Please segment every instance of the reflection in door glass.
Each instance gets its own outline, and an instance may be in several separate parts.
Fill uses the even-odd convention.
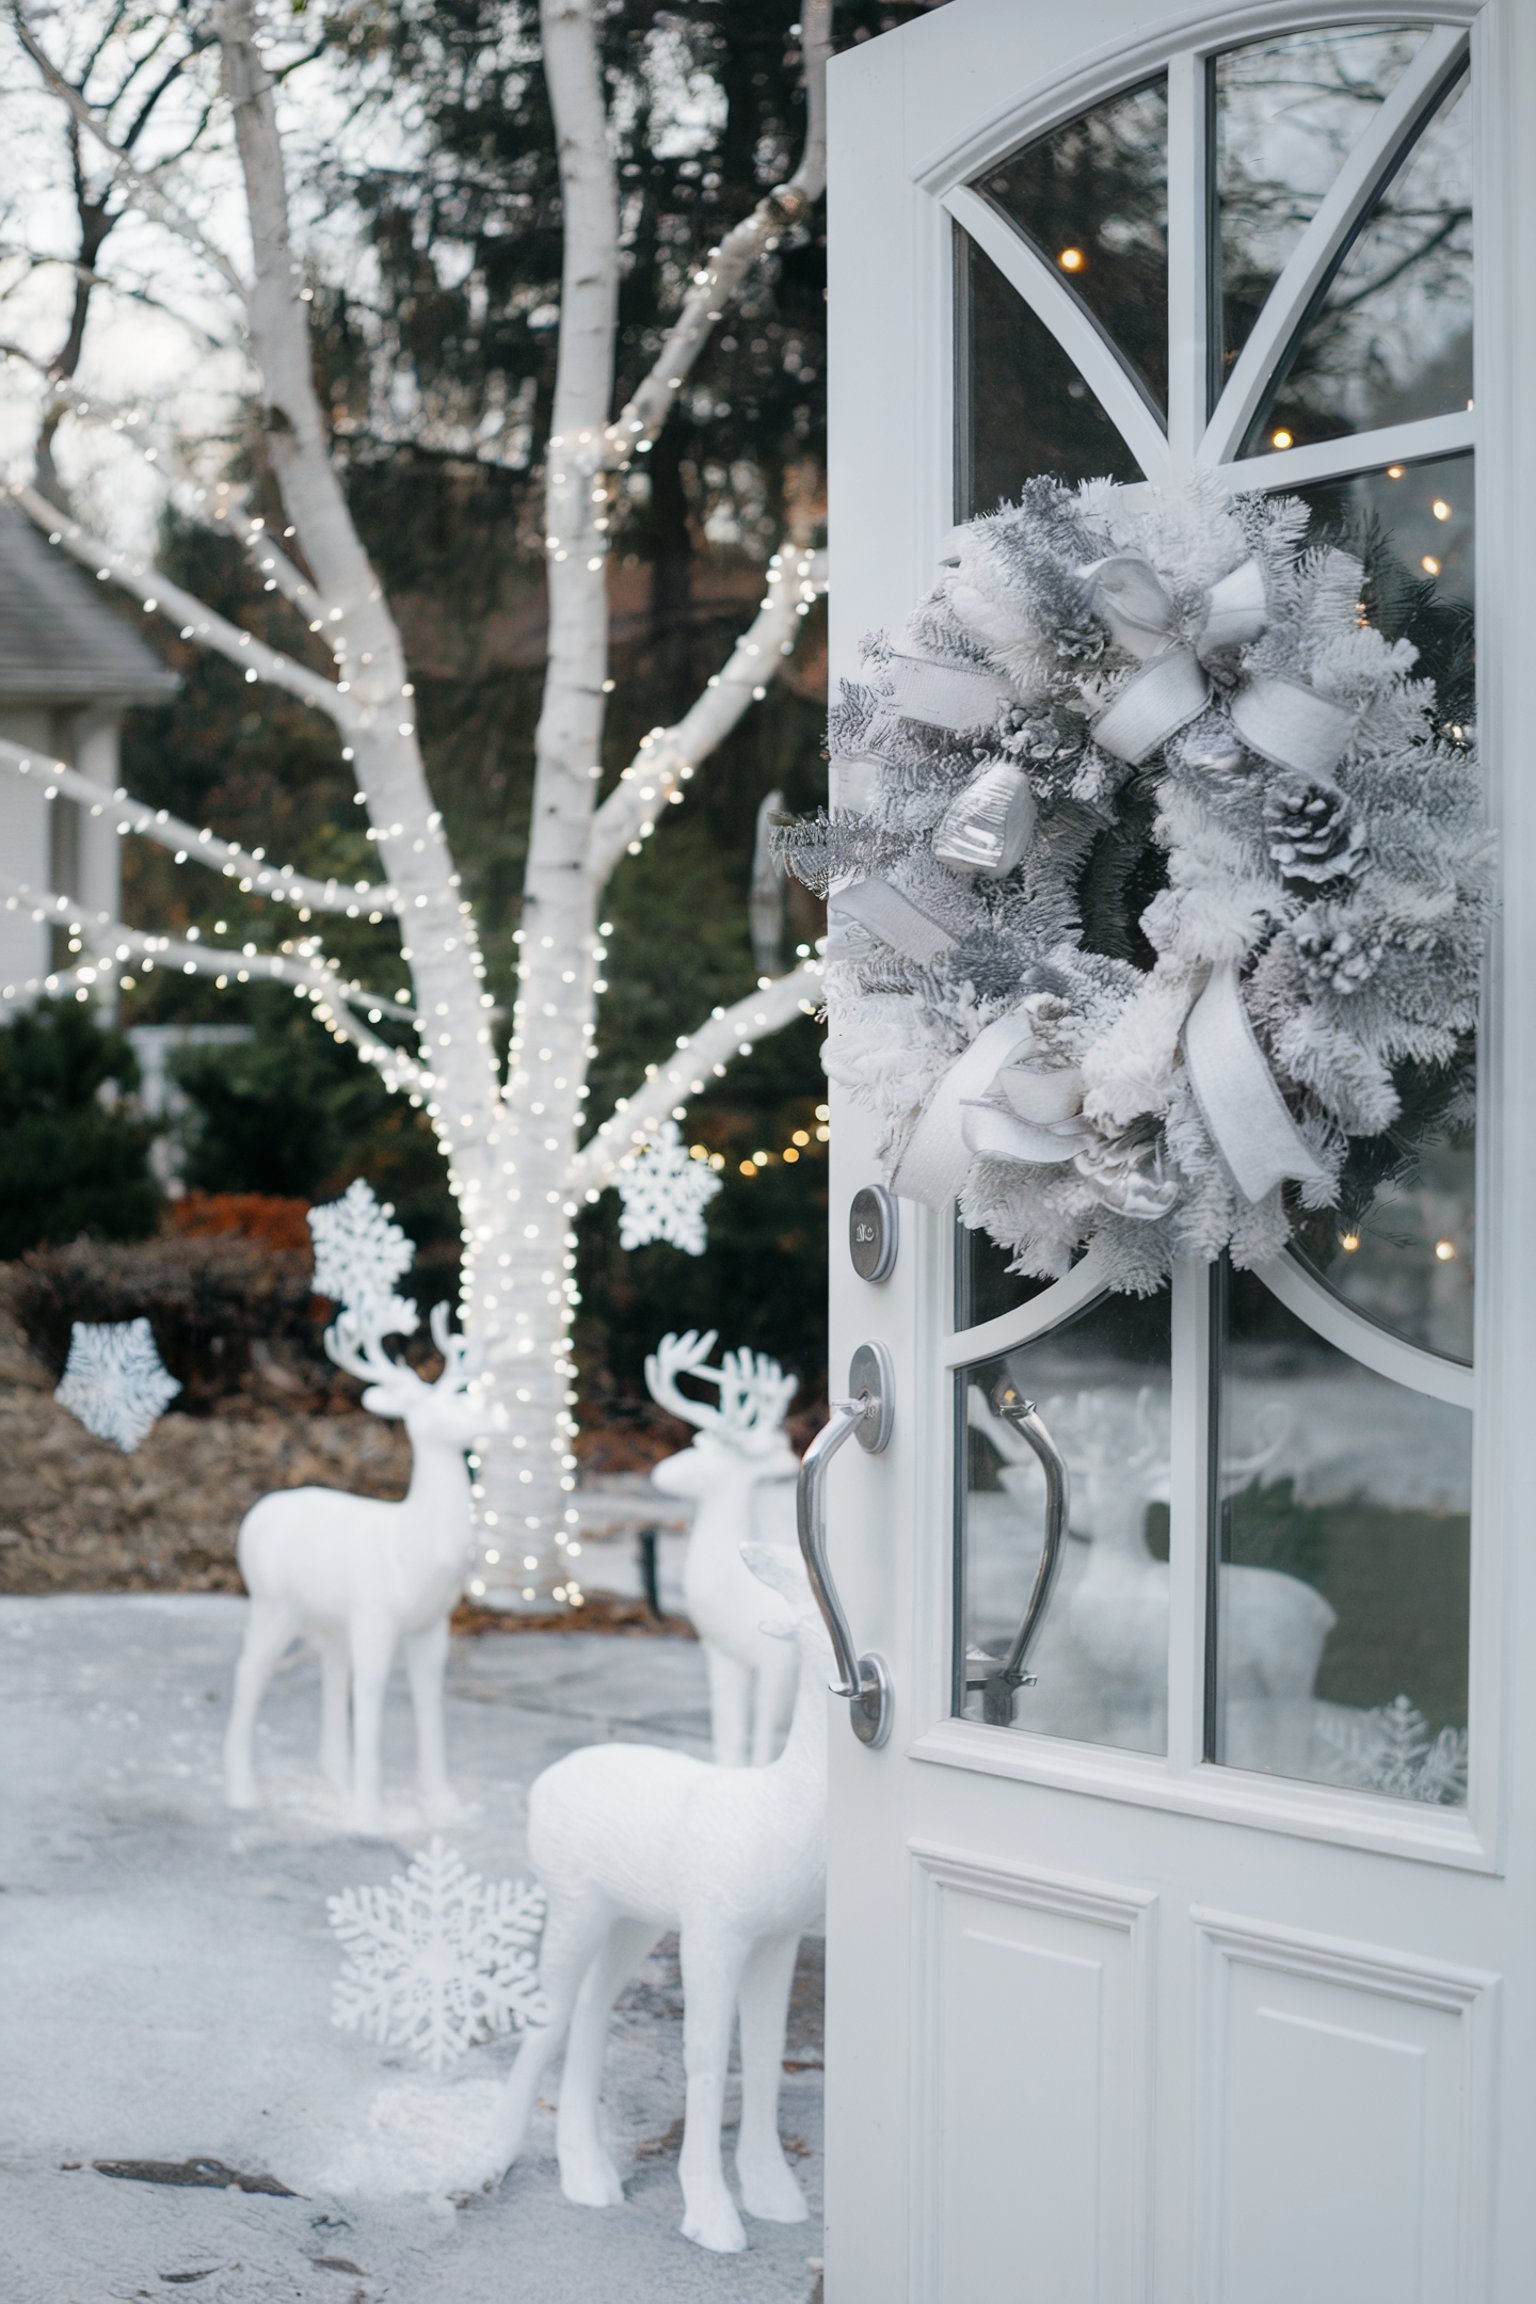
[[[1347,155],[1423,40],[1423,32],[1406,28],[1344,27],[1265,40],[1218,57],[1211,68],[1214,117],[1215,219],[1217,277],[1213,337],[1212,401],[1246,341],[1258,312]]]
[[[1452,1066],[1427,1072],[1405,1063],[1395,1073],[1402,1109],[1397,1123],[1385,1134],[1351,1143],[1336,1210],[1295,1214],[1297,1250],[1355,1308],[1413,1344],[1463,1362],[1472,1358],[1475,1259],[1476,1045],[1470,1036]],[[1316,535],[1338,542],[1363,560],[1363,612],[1389,640],[1407,640],[1417,651],[1419,668],[1435,681],[1440,732],[1452,745],[1467,741],[1475,708],[1473,459],[1469,455],[1388,467],[1303,491]]]
[[[1167,280],[1167,83],[1161,79],[1125,93],[1031,143],[976,181],[976,188],[1022,231],[1077,295],[1139,378],[1159,409],[1166,408],[1168,367]]]
[[[955,251],[957,294],[957,519],[968,519],[1016,498],[1026,479],[1049,473],[1072,483],[1099,476],[1132,483],[1143,477],[1136,461],[1096,397],[1048,330],[985,254],[957,226]]]
[[[955,1294],[954,1325],[957,1331],[968,1330],[1032,1300],[1057,1282],[1009,1270],[1009,1252],[996,1245],[984,1232],[967,1227],[957,1216],[955,1230]]]
[[[1152,1541],[1166,1529],[1170,1440],[1169,1319],[1166,1293],[1150,1300],[1107,1295],[1039,1340],[960,1372],[957,1389],[957,1602],[956,1713],[980,1720],[987,1660],[1004,1657],[1019,1628],[1039,1567],[1045,1539],[1046,1480],[1033,1450],[992,1406],[1000,1383],[1032,1401],[1070,1472],[1069,1531],[1054,1594],[1026,1662],[1037,1683],[1018,1690],[1013,1725],[1032,1732],[1154,1753],[1166,1751],[1169,1599],[1165,1541],[1157,1558]]]
[[[1470,1542],[1471,1414],[1371,1373],[1313,1333],[1249,1274],[1220,1275],[1216,1335],[1218,1532],[1212,1663],[1211,1756],[1227,1765],[1444,1805],[1465,1801]]]
[[[1278,385],[1254,422],[1244,454],[1465,410],[1472,400],[1472,314],[1471,105],[1465,76],[1449,94],[1368,216],[1280,369]]]

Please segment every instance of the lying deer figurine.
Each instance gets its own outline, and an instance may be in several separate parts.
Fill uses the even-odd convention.
[[[792,1550],[796,1541],[793,1482],[799,1465],[781,1427],[797,1383],[774,1360],[747,1350],[725,1353],[718,1369],[706,1365],[717,1338],[713,1332],[665,1336],[645,1364],[647,1385],[656,1402],[697,1430],[693,1444],[653,1466],[652,1481],[663,1494],[696,1500],[683,1577],[684,1606],[704,1646],[711,1702],[714,1758],[722,1766],[765,1765],[774,1755],[794,1704],[796,1653],[781,1635],[789,1629],[789,1617],[744,1565],[740,1547],[751,1536]],[[684,1373],[707,1382],[718,1391],[718,1407],[682,1393],[677,1380]]]
[[[383,1832],[380,1747],[385,1687],[397,1648],[403,1648],[415,1715],[419,1788],[429,1822],[450,1822],[458,1809],[446,1773],[442,1701],[449,1615],[466,1577],[471,1543],[470,1484],[463,1451],[492,1423],[490,1408],[464,1394],[471,1377],[466,1339],[449,1332],[447,1306],[438,1305],[430,1328],[446,1365],[432,1384],[386,1354],[379,1329],[344,1311],[326,1335],[327,1350],[340,1366],[369,1383],[362,1405],[375,1414],[403,1418],[412,1444],[414,1466],[407,1496],[395,1504],[316,1486],[275,1492],[257,1501],[241,1525],[237,1551],[250,1602],[225,1745],[226,1798],[235,1809],[259,1805],[252,1746],[257,1713],[272,1671],[295,1636],[307,1638],[319,1651],[322,1669],[321,1769],[349,1802],[349,1823],[361,1833]],[[351,1767],[348,1752],[349,1680],[352,1718]]]
[[[604,2208],[623,2201],[622,2182],[600,2134],[599,2101],[609,2013],[620,1989],[664,1931],[680,1930],[687,2113],[680,2162],[685,2236],[711,2251],[738,2252],[747,2245],[741,2220],[723,2177],[720,2134],[730,2042],[740,2007],[741,2111],[735,2158],[743,2205],[750,2215],[784,2223],[804,2220],[806,2202],[780,2145],[777,2121],[786,2015],[799,1937],[818,1917],[823,1899],[829,1645],[798,1554],[763,1544],[743,1548],[752,1573],[772,1588],[794,1631],[787,1648],[799,1667],[790,1738],[777,1762],[757,1770],[725,1769],[672,1750],[610,1742],[577,1750],[543,1772],[529,1791],[528,1851],[549,1898],[541,1961],[549,2022],[526,2032],[506,2088],[502,2152],[516,2159],[549,2061],[570,2027],[557,2116],[557,2152],[564,2195],[578,2204]]]

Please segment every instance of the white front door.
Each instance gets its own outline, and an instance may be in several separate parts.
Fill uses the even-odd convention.
[[[1020,1281],[983,1239],[906,1202],[890,1276],[859,1277],[843,1229],[855,1192],[878,1179],[876,1122],[842,1091],[834,1096],[833,1393],[866,1340],[890,1351],[894,1421],[883,1455],[844,1448],[828,1472],[828,1550],[857,1644],[884,1657],[893,1690],[893,1732],[875,1748],[834,1717],[829,1911],[828,2304],[1513,2304],[1536,2293],[1536,1606],[1524,1469],[1536,1262],[1527,1178],[1536,1102],[1536,1037],[1527,1018],[1536,858],[1529,764],[1535,716],[1536,8],[1529,0],[1330,11],[1283,0],[1157,15],[1147,0],[957,0],[838,59],[831,76],[833,674],[854,674],[864,633],[898,626],[932,581],[945,530],[1041,473],[1160,481],[1206,465],[1230,488],[1291,489],[1366,552],[1375,620],[1413,639],[1483,746],[1505,881],[1479,1051],[1478,1118],[1453,1112],[1412,1175],[1383,1178],[1259,1275],[1191,1265],[1152,1300],[1102,1294],[1088,1262],[1051,1287]],[[1041,1552],[1046,1492],[1032,1456],[986,1406],[1000,1375],[1034,1400],[1073,1474],[1065,1564],[1013,1715],[973,1684],[1017,1628]]]

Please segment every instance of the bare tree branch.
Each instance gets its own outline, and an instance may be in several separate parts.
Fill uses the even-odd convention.
[[[335,963],[317,953],[292,956],[263,952],[250,944],[238,951],[135,929],[105,913],[87,911],[74,899],[36,890],[0,871],[0,887],[7,910],[30,909],[35,917],[68,926],[92,947],[99,965],[114,965],[126,958],[139,958],[147,968],[161,966],[226,982],[287,982],[315,1003],[317,1017],[339,1036],[352,1042],[381,1072],[389,1086],[410,1093],[424,1093],[431,1083],[428,1074],[409,1054],[380,1039],[352,1010],[360,1006],[379,1017],[396,1006],[342,977]],[[4,996],[12,996],[19,987],[5,987]]]
[[[131,192],[145,214],[193,246],[244,302],[250,293],[247,284],[231,260],[206,235],[164,186],[159,169],[140,167],[113,137],[97,111],[61,72],[31,30],[23,7],[17,4],[11,9],[19,37],[50,91],[66,105],[79,127],[89,134],[106,154],[113,176]]]
[[[94,573],[138,596],[147,608],[182,620],[184,636],[200,641],[244,669],[251,681],[261,680],[282,688],[325,714],[349,735],[357,730],[362,715],[349,693],[245,632],[191,595],[143,560],[92,537],[33,488],[19,484],[10,492],[49,539]]]
[[[804,0],[802,38],[807,108],[807,135],[800,163],[789,181],[772,189],[709,253],[696,273],[680,310],[649,373],[605,432],[608,463],[623,464],[653,443],[722,312],[759,256],[776,245],[782,232],[805,219],[820,198],[825,184],[825,74],[831,51],[832,0]]]
[[[350,885],[334,878],[318,880],[295,871],[291,865],[279,867],[204,828],[197,828],[162,809],[156,810],[77,771],[63,761],[45,756],[7,739],[0,739],[0,762],[44,785],[48,798],[56,791],[110,817],[119,835],[132,832],[175,854],[177,861],[194,861],[237,881],[242,893],[254,893],[313,910],[377,920],[398,910],[398,891],[361,881]]]
[[[820,961],[808,961],[797,969],[759,988],[727,1009],[721,1009],[696,1032],[679,1040],[676,1054],[660,1066],[648,1067],[644,1085],[620,1104],[576,1156],[569,1173],[571,1191],[596,1193],[613,1180],[621,1161],[654,1138],[677,1106],[683,1106],[726,1072],[730,1060],[751,1050],[757,1038],[779,1031],[799,1015],[816,1015],[821,1004]]]

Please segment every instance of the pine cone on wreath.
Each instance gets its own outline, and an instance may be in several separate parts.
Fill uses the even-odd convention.
[[[1285,886],[1304,891],[1357,879],[1366,859],[1365,842],[1344,794],[1335,786],[1318,779],[1267,794],[1263,808],[1268,850]]]
[[[1312,988],[1347,995],[1359,990],[1374,974],[1384,951],[1380,939],[1364,936],[1338,921],[1303,920],[1294,930],[1294,942],[1306,979]]]

